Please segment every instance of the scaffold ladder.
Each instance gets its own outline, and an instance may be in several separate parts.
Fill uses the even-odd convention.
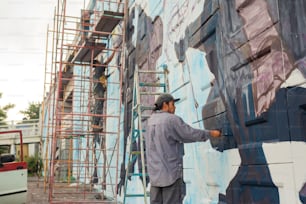
[[[145,138],[144,140],[145,127],[144,127],[147,120],[154,109],[153,105],[156,97],[163,93],[168,92],[168,70],[166,65],[163,65],[159,68],[163,69],[161,71],[153,70],[138,70],[138,68],[135,68],[134,75],[133,98],[133,102],[131,122],[131,131],[129,137],[129,149],[128,164],[126,170],[125,180],[124,197],[124,204],[128,203],[128,198],[143,197],[145,204],[149,203],[147,198],[149,197],[149,192],[146,190],[148,182],[147,181],[148,175],[146,171],[145,152]],[[142,182],[143,192],[139,193],[130,193],[129,190],[129,185],[128,179],[134,176],[138,176],[142,177]],[[140,156],[140,161],[138,160],[138,165],[141,166],[142,171],[138,173],[132,172],[131,171],[130,165],[134,165],[138,157]],[[135,151],[132,144],[138,140],[139,149]]]
[[[67,13],[68,0],[58,1],[54,17],[54,27],[52,37],[52,47],[45,50],[50,51],[51,56],[46,58],[46,67],[48,66],[50,57],[51,63],[50,74],[50,79],[44,83],[50,89],[43,103],[49,105],[45,115],[47,119],[44,123],[43,133],[46,138],[45,144],[45,190],[48,182],[48,203],[118,203],[116,191],[118,176],[119,144],[120,138],[122,93],[122,79],[125,62],[124,48],[125,44],[125,30],[127,6],[126,1],[112,0],[99,0],[88,3],[88,9],[80,8],[81,16],[71,16]]]

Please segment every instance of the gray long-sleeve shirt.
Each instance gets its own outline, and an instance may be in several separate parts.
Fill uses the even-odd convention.
[[[178,178],[182,178],[183,172],[183,143],[187,143],[199,141],[205,141],[208,139],[209,131],[197,129],[191,127],[187,124],[177,115],[162,111],[158,111],[153,113],[148,122],[145,135],[146,147],[146,155],[149,178],[152,186],[164,187],[173,184]]]

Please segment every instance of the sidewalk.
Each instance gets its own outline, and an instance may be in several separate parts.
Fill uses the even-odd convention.
[[[46,186],[46,192],[44,192],[44,186],[43,177],[41,177],[39,181],[37,177],[28,177],[28,185],[27,202],[25,203],[30,204],[48,204],[48,195],[49,197],[48,190],[48,186]]]
[[[28,185],[27,200],[26,204],[48,204],[49,191],[48,190],[48,184],[46,184],[46,191],[45,193],[44,186],[44,179],[42,176],[39,180],[37,177],[28,177]],[[67,185],[65,184],[66,188],[60,189],[63,194],[61,198],[63,202],[67,199],[67,200],[71,200],[70,201],[74,199],[79,202],[80,201],[84,198],[84,194],[82,193],[77,194],[74,187],[71,187],[71,189],[67,188]],[[91,192],[87,191],[87,198],[86,203],[113,203],[112,201],[106,198],[102,199],[103,198],[99,197],[100,193]],[[69,196],[66,195],[71,195]],[[89,201],[91,200],[92,202]]]

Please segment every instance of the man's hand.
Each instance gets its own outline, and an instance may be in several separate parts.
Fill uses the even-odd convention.
[[[221,135],[221,131],[217,130],[210,130],[210,135],[213,137],[220,137]]]

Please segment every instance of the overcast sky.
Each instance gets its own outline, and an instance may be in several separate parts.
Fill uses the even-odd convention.
[[[18,111],[27,109],[29,102],[41,102],[43,99],[45,56],[47,25],[51,28],[53,24],[54,9],[57,4],[57,0],[1,0],[0,11],[0,24],[1,28],[0,37],[0,91],[3,94],[0,100],[0,106],[10,103],[15,104],[15,108],[9,111],[8,116],[8,120],[18,120],[24,118]],[[80,9],[84,7],[84,0],[67,0],[67,15],[79,16]]]

